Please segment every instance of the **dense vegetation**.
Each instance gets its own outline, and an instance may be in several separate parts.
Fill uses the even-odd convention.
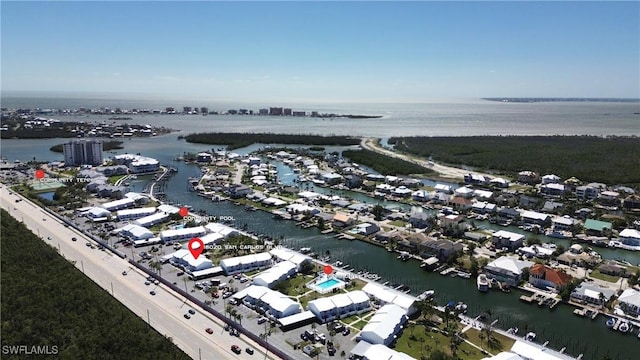
[[[107,151],[123,149],[124,148],[123,143],[122,141],[103,141],[103,151]],[[51,147],[50,146],[50,151],[60,153],[64,152],[63,151],[63,144],[59,144]]]
[[[229,150],[245,147],[256,143],[269,144],[285,144],[308,145],[341,145],[343,146],[356,145],[360,143],[360,139],[355,137],[345,136],[328,136],[295,134],[297,135],[261,133],[199,133],[197,134],[190,134],[184,137],[187,142],[194,143],[199,143],[215,145],[226,145]]]
[[[2,209],[1,218],[1,263],[2,285],[1,303],[2,323],[2,345],[53,346],[57,347],[57,357],[65,359],[189,359],[178,348],[151,328],[143,321],[81,273],[70,263],[58,255],[54,249],[48,246],[22,224]],[[4,355],[8,359],[13,357]]]
[[[555,174],[565,179],[574,176],[585,182],[601,182],[609,184],[626,184],[634,186],[640,185],[640,138],[636,137],[555,136],[479,136],[474,137],[400,137],[392,138],[388,141],[395,145],[395,149],[450,164],[465,165],[483,169],[490,169],[512,175],[524,170],[531,170],[543,174]]]
[[[433,170],[421,166],[407,161],[391,157],[368,150],[362,149],[364,150],[346,150],[342,152],[342,155],[347,158],[356,163],[370,167],[383,175],[402,175],[417,174],[432,175],[434,174]]]

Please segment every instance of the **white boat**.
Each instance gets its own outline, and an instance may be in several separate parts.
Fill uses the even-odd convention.
[[[484,292],[488,291],[489,287],[489,282],[485,274],[482,273],[477,276],[477,289],[482,292]]]
[[[528,332],[524,338],[525,340],[533,342],[535,340],[536,336],[537,335],[533,332]]]
[[[626,333],[630,330],[630,326],[629,322],[625,321],[622,321],[618,328],[618,330],[624,333]]]
[[[429,290],[425,291],[419,295],[417,297],[418,300],[425,300],[429,299],[434,296],[435,292],[434,290]]]
[[[614,326],[616,322],[615,318],[612,317],[610,318],[606,321],[606,326],[609,328],[613,328],[613,326]]]

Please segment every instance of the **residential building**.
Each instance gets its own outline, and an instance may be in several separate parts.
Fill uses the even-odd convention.
[[[392,349],[381,344],[371,344],[365,341],[359,341],[356,345],[350,352],[350,358],[365,360],[414,360],[416,359],[406,354]]]
[[[86,141],[73,141],[63,144],[63,149],[65,166],[94,165],[101,165],[103,161],[103,145],[101,141],[95,140]]]
[[[628,288],[622,292],[618,298],[618,303],[627,316],[628,315],[637,317],[640,316],[640,291],[632,288]]]
[[[203,236],[207,233],[206,229],[202,226],[196,226],[198,227],[178,228],[180,229],[165,230],[160,233],[160,237],[164,243],[181,242],[189,240],[195,237]]]
[[[598,236],[605,236],[611,233],[612,229],[612,223],[608,222],[591,219],[587,219],[584,224],[584,228],[585,234],[589,235]]]
[[[336,214],[335,214],[332,220],[332,224],[334,227],[343,228],[351,226],[354,224],[354,219],[345,214],[342,214],[338,213]]]
[[[549,226],[551,223],[551,217],[547,214],[541,213],[534,211],[527,210],[521,213],[521,218],[525,223],[536,224],[545,227]]]
[[[463,249],[463,244],[454,242],[450,240],[444,239],[436,239],[432,240],[428,240],[424,242],[420,245],[420,257],[427,258],[432,256],[437,257],[441,261],[445,261],[455,254],[460,254]]]
[[[277,291],[272,290],[267,287],[252,285],[232,295],[232,297],[239,300],[241,299],[245,305],[260,312],[262,312],[268,317],[272,319],[278,319],[300,313],[302,309],[299,303],[285,295]]]
[[[226,275],[231,275],[242,272],[246,272],[258,269],[266,268],[272,266],[272,258],[270,252],[264,252],[262,253],[252,254],[243,256],[224,259],[220,261],[220,265]]]
[[[293,276],[297,271],[297,265],[289,261],[281,261],[270,268],[260,273],[253,278],[253,285],[262,286],[272,288],[276,284]]]
[[[339,319],[366,312],[371,309],[370,299],[366,293],[360,290],[357,290],[346,293],[342,293],[332,296],[309,301],[308,308],[318,319],[322,323],[330,322],[336,319]]]
[[[619,233],[619,241],[626,245],[633,246],[640,246],[640,231],[633,229],[626,228]]]
[[[589,304],[599,306],[604,306],[604,304],[612,298],[616,291],[608,288],[601,287],[595,284],[582,282],[571,294],[571,300],[576,302]]]
[[[519,182],[529,184],[535,184],[540,182],[540,176],[536,172],[530,171],[522,171],[518,173],[517,180]]]
[[[526,268],[530,268],[534,263],[530,261],[525,261],[505,256],[503,256],[491,262],[485,266],[484,270],[488,277],[493,278],[501,282],[505,282],[511,286],[516,286],[521,281],[522,271]]]
[[[416,299],[409,295],[384,286],[374,282],[368,282],[362,289],[372,300],[376,300],[383,304],[392,304],[398,306],[403,309],[408,316],[410,316],[418,310],[415,305]]]
[[[524,235],[503,230],[500,230],[492,234],[492,242],[496,248],[500,249],[505,247],[512,251],[513,251],[519,248],[523,245],[525,239]]]
[[[155,207],[145,207],[143,208],[139,208],[120,210],[116,211],[116,216],[119,221],[132,220],[138,219],[153,214],[157,211]]]
[[[134,206],[136,201],[130,198],[124,197],[124,198],[102,204],[101,207],[102,207],[107,210],[111,211],[115,211],[128,208]]]
[[[529,283],[534,286],[546,290],[552,288],[559,292],[563,290],[571,281],[572,277],[564,272],[553,269],[541,264],[535,264],[530,268],[529,275]]]
[[[393,304],[388,304],[383,306],[372,316],[359,334],[358,339],[366,341],[372,344],[380,344],[388,346],[395,342],[402,332],[403,328],[407,324],[408,320],[405,309]]]

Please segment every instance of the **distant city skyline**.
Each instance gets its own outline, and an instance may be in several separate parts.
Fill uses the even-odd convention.
[[[231,101],[330,102],[421,102],[433,99],[503,97],[640,98],[640,3],[635,1],[615,2],[201,2],[25,2],[3,1],[1,14],[2,62],[2,92],[14,92],[111,94],[129,97],[196,97]]]

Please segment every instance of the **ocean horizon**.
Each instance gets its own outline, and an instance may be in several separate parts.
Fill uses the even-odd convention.
[[[552,136],[557,135],[640,136],[640,100],[630,99],[576,99],[568,100],[549,98],[549,101],[520,102],[511,101],[507,102],[479,99],[445,99],[416,103],[282,102],[220,101],[209,99],[135,99],[131,98],[42,96],[36,97],[13,96],[4,92],[1,101],[3,108],[55,109],[104,108],[128,110],[135,109],[154,109],[163,110],[170,106],[181,112],[183,107],[206,107],[211,111],[225,112],[229,110],[247,109],[256,112],[261,108],[278,107],[287,107],[295,111],[330,113],[345,115],[373,115],[382,117],[373,119],[326,118],[244,115],[174,115],[156,114],[118,115],[132,118],[124,122],[168,127],[186,133],[210,131],[227,132],[260,132],[296,134],[347,135],[387,138],[393,136]],[[68,115],[48,114],[42,116],[66,121],[109,122],[114,115]]]

